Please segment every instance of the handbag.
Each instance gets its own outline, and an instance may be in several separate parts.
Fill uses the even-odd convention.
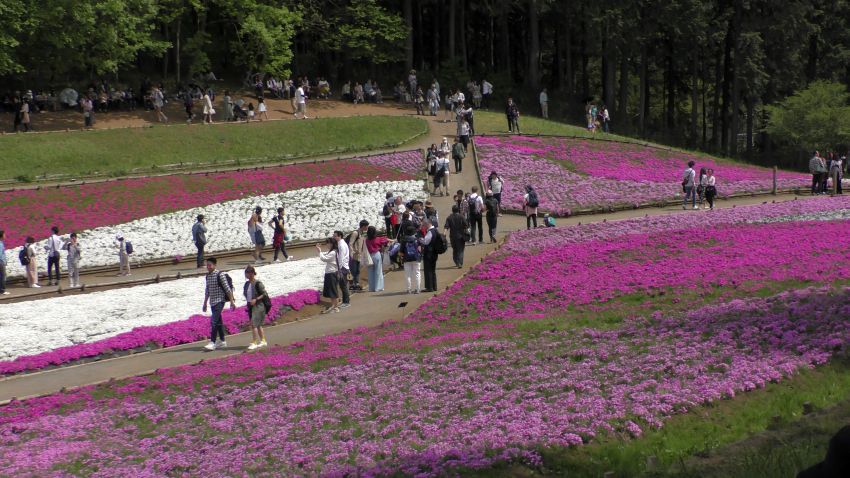
[[[214,115],[216,114],[216,110],[213,108],[212,108],[209,110],[209,114]]]

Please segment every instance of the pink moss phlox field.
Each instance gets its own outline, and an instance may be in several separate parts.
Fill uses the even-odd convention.
[[[359,161],[367,163],[377,167],[395,170],[409,175],[415,177],[424,171],[424,159],[421,151],[408,151],[400,153],[383,154],[351,158],[352,161]]]
[[[511,137],[476,137],[481,172],[484,182],[491,171],[498,171],[506,181],[501,200],[508,208],[521,209],[525,185],[533,185],[540,196],[541,208],[565,216],[578,209],[618,206],[634,206],[681,198],[681,178],[687,162],[693,159],[697,172],[702,167],[715,169],[719,196],[769,191],[772,187],[772,169],[729,162],[717,162],[709,158],[676,151],[670,151],[624,143],[565,138]],[[780,189],[804,187],[807,177],[803,174],[780,171],[777,176],[777,184]]]
[[[39,354],[20,357],[12,361],[0,362],[0,374],[8,374],[41,369],[48,366],[63,364],[86,358],[144,347],[149,345],[155,347],[167,347],[199,341],[209,336],[210,330],[210,317],[202,315],[195,315],[187,319],[162,325],[139,327],[106,339],[64,347]],[[299,310],[305,305],[319,303],[319,293],[315,290],[302,290],[281,296],[272,298],[272,306],[267,320],[278,315],[283,307]],[[228,307],[223,311],[222,316],[225,328],[228,334],[238,333],[246,327],[249,321],[246,312],[246,307],[242,306],[232,311]]]
[[[227,380],[214,380],[194,366],[179,370],[198,385],[195,392],[154,401],[129,396],[95,400],[61,414],[35,415],[0,428],[0,474],[16,476],[63,476],[59,470],[82,467],[91,477],[187,475],[198,476],[387,476],[444,476],[457,467],[483,468],[508,459],[540,463],[534,449],[543,446],[578,446],[606,433],[638,437],[648,429],[661,427],[667,417],[782,380],[800,370],[824,363],[850,339],[849,289],[812,288],[773,296],[701,307],[681,315],[626,320],[619,330],[548,331],[515,340],[481,339],[420,354],[405,353],[367,362],[273,376],[237,385]],[[224,448],[233,455],[231,460],[209,460]],[[116,389],[119,394],[145,388],[129,385]],[[254,360],[273,359],[271,354],[250,354]]]
[[[38,240],[48,236],[51,226],[56,225],[65,233],[124,223],[143,218],[247,197],[277,193],[311,187],[368,182],[413,179],[401,166],[421,162],[421,152],[407,151],[328,163],[307,163],[215,173],[200,173],[129,179],[56,188],[23,189],[4,192],[0,196],[0,229],[6,230],[6,248],[20,246],[26,236],[31,235]]]

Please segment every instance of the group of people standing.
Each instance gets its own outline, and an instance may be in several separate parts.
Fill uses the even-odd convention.
[[[684,195],[682,206],[683,209],[687,209],[687,204],[690,200],[692,209],[699,209],[703,207],[712,210],[714,209],[714,201],[717,194],[716,184],[716,179],[712,168],[701,168],[698,177],[694,168],[695,162],[689,161],[683,175],[682,183],[682,187]],[[707,205],[703,204],[707,201]]]
[[[814,151],[813,155],[809,162],[809,169],[812,176],[812,180],[811,191],[812,195],[823,194],[843,194],[842,182],[844,173],[847,166],[847,159],[846,154],[839,155],[834,152],[828,152],[826,157],[821,156],[819,151]],[[829,185],[831,180],[831,192]]]

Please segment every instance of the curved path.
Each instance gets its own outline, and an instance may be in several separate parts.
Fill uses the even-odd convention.
[[[250,341],[250,332],[228,336],[228,349],[211,352],[203,352],[205,341],[39,372],[14,376],[0,380],[0,403],[7,402],[14,397],[19,399],[53,393],[63,389],[101,383],[106,381],[151,373],[157,369],[195,363],[199,361],[243,352]],[[286,345],[309,338],[332,334],[356,327],[377,325],[388,320],[399,319],[414,310],[433,294],[407,295],[403,273],[393,272],[386,276],[384,292],[352,294],[352,307],[335,314],[300,318],[296,321],[267,328],[266,333],[269,345]],[[498,244],[483,244],[466,248],[464,269],[454,268],[450,252],[441,256],[437,268],[438,284],[442,289],[459,278],[472,266],[480,262],[486,254],[494,250]],[[704,211],[685,211],[677,207],[632,210],[592,216],[582,216],[558,219],[559,225],[675,213],[710,214]],[[133,280],[177,274],[198,273],[190,263],[173,266],[161,266],[134,270]],[[462,189],[467,190],[479,182],[470,157],[462,174],[451,176],[451,190]],[[428,117],[432,132],[416,146],[427,145],[453,133],[454,124],[437,121]],[[499,220],[499,237],[503,239],[504,233],[525,228],[525,218],[506,215]],[[720,201],[719,207],[764,203],[766,196]],[[252,261],[249,254],[223,260],[222,268],[239,268]],[[451,209],[451,197],[432,197],[443,219]],[[83,282],[116,281],[117,278],[102,273],[83,276]],[[314,255],[312,247],[292,250],[296,256]],[[766,199],[776,201],[794,199],[789,195]],[[200,294],[198,299],[199,309],[202,299]]]

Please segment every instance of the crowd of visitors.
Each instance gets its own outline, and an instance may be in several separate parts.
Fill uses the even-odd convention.
[[[693,161],[689,161],[683,175],[682,183],[682,187],[684,195],[682,206],[683,209],[687,209],[687,204],[690,200],[692,209],[697,209],[704,208],[714,210],[714,201],[717,194],[716,184],[716,179],[712,168],[700,168],[698,179],[694,167],[696,163]]]
[[[809,162],[809,169],[812,176],[812,180],[811,191],[812,195],[825,194],[843,194],[842,182],[844,173],[847,167],[847,159],[846,154],[840,155],[831,151],[826,153],[826,157],[821,156],[820,151],[814,151],[813,155]]]

